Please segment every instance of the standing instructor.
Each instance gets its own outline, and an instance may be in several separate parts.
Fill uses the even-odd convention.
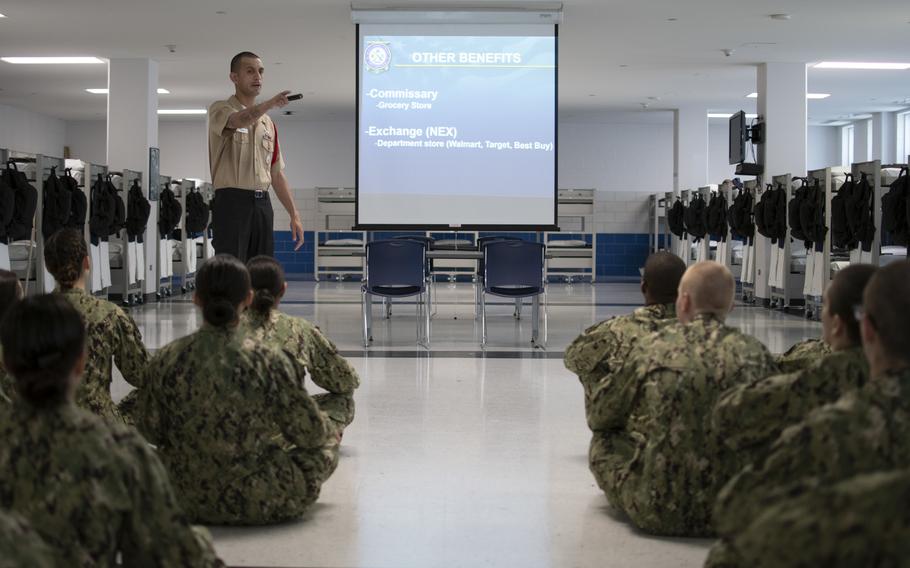
[[[283,172],[284,163],[279,146],[277,128],[266,113],[270,110],[288,105],[288,90],[256,105],[256,97],[260,94],[264,71],[260,57],[250,52],[241,52],[231,59],[230,78],[235,86],[235,94],[226,100],[214,102],[208,110],[210,170],[215,191],[213,206],[213,244],[216,254],[231,254],[244,262],[257,255],[274,256],[273,228],[273,212],[268,190],[270,186],[274,187],[276,195],[290,216],[290,227],[296,250],[303,244],[303,228],[291,194],[288,182]]]

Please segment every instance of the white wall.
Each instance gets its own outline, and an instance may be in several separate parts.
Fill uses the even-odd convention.
[[[106,164],[107,160],[106,153],[106,122],[102,120],[94,120],[92,121],[67,121],[66,126],[66,144],[70,149],[70,156],[75,159],[79,159],[87,162],[99,164]]]
[[[840,143],[838,127],[828,126],[808,126],[807,164],[808,170],[820,169],[839,165],[841,160]]]
[[[56,157],[63,157],[63,152],[65,141],[66,123],[62,120],[11,106],[0,105],[0,148],[35,154],[41,154]]]
[[[657,192],[673,191],[673,131],[672,114],[666,113],[667,121],[661,122],[645,119],[635,123],[628,115],[633,113],[617,113],[616,118],[609,117],[601,120],[563,122],[559,124],[558,186],[562,188],[594,188],[600,191]]]

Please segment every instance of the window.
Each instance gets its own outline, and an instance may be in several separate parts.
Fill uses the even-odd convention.
[[[853,124],[841,127],[841,138],[842,166],[849,167],[854,162],[854,126]]]
[[[904,162],[910,154],[910,111],[897,114],[897,162]]]

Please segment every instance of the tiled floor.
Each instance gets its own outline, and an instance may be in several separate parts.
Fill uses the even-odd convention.
[[[430,351],[415,347],[416,318],[414,304],[395,304],[391,321],[382,319],[376,306],[374,346],[363,351],[358,286],[350,283],[293,283],[282,309],[316,322],[350,358],[364,382],[356,394],[357,417],[345,434],[341,462],[312,511],[298,522],[266,528],[212,528],[217,548],[229,565],[291,567],[556,567],[701,566],[710,542],[701,540],[652,538],[639,533],[611,512],[588,471],[586,457],[589,434],[584,423],[581,390],[576,378],[562,367],[561,354],[567,343],[592,322],[632,310],[641,301],[636,284],[553,285],[549,294],[549,342],[545,351],[530,346],[530,309],[526,306],[521,322],[511,318],[512,305],[496,304],[490,310],[490,346],[481,352],[471,286],[439,284]],[[819,335],[819,324],[753,307],[738,306],[729,322],[753,334],[778,353],[802,338]],[[184,298],[133,310],[149,346],[155,348],[196,329],[199,319],[191,302]],[[114,385],[119,396],[128,388],[121,381]]]

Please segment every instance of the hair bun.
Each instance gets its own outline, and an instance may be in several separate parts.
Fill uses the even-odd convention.
[[[225,299],[218,298],[213,300],[205,305],[203,309],[203,317],[206,322],[216,327],[224,327],[233,322],[237,319],[237,308]]]
[[[254,295],[251,307],[254,311],[263,315],[267,314],[275,307],[277,300],[275,296],[268,289],[257,289],[254,294]]]

